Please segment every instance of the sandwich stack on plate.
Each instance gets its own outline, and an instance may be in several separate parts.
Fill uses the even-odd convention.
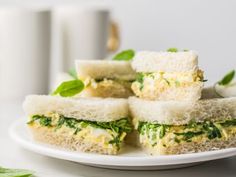
[[[203,88],[203,73],[198,67],[198,57],[196,53],[192,51],[183,51],[179,52],[141,52],[137,53],[132,63],[133,68],[138,74],[136,81],[132,83],[132,88],[137,97],[133,97],[129,98],[129,104],[134,126],[138,132],[139,142],[142,148],[152,155],[180,154],[205,151],[230,147],[236,147],[236,98],[207,99],[203,100],[199,100],[201,96],[201,92]]]
[[[33,95],[27,96],[23,104],[24,109],[29,118],[28,122],[28,126],[34,140],[40,142],[49,144],[71,150],[113,155],[118,154],[121,150],[125,148],[125,143],[130,144],[139,144],[148,154],[155,155],[161,155],[191,153],[231,147],[236,147],[236,98],[200,99],[203,86],[203,73],[198,66],[198,55],[193,51],[184,51],[146,52],[137,52],[135,56],[130,61],[98,60],[76,60],[76,73],[71,80],[65,81],[59,85],[52,95]],[[123,53],[121,59],[131,55]]]
[[[41,142],[71,150],[104,154],[114,155],[123,149],[125,137],[133,130],[128,104],[127,98],[132,95],[131,85],[135,78],[135,72],[131,67],[131,63],[127,61],[89,60],[76,60],[76,73],[73,80],[68,80],[59,85],[52,95],[33,95],[27,96],[23,104],[24,111],[29,116],[28,126],[35,141]]]
[[[132,65],[134,69],[138,74],[136,81],[132,85],[132,90],[134,91],[135,95],[143,99],[154,100],[159,100],[163,101],[176,100],[182,101],[187,100],[198,100],[201,96],[201,91],[203,87],[203,73],[198,67],[198,58],[197,54],[193,51],[181,51],[179,52],[138,52],[133,60]]]

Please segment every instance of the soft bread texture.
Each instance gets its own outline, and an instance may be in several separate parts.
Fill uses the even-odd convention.
[[[114,155],[118,153],[118,148],[114,146],[111,146],[107,148],[105,148],[99,143],[95,143],[85,139],[81,137],[75,137],[65,132],[66,133],[60,132],[56,132],[54,131],[56,130],[45,127],[41,127],[33,128],[35,127],[30,127],[29,129],[31,133],[33,138],[35,141],[48,144],[70,150],[75,151],[89,152],[103,154]]]
[[[27,96],[23,104],[23,108],[26,114],[30,116],[35,115],[46,115],[52,113],[57,113],[66,117],[74,118],[80,120],[98,121],[102,122],[106,122],[118,120],[125,117],[128,117],[128,104],[126,99],[116,99],[108,98],[104,99],[100,98],[75,98],[77,99],[70,98],[66,98],[54,96],[38,95],[31,95]]]
[[[76,69],[78,77],[83,79],[88,77],[96,79],[101,79],[106,78],[111,79],[130,80],[134,80],[135,78],[135,72],[131,67],[131,66],[130,62],[126,61],[120,61],[102,60],[76,60]]]
[[[158,148],[151,148],[143,147],[143,148],[148,154],[153,155],[164,155],[183,154],[193,153],[202,152],[216,150],[228,148],[235,148],[236,146],[236,136],[232,136],[232,137],[226,140],[216,139],[207,141],[197,142],[188,142],[182,143],[178,145],[166,147]]]
[[[159,71],[166,72],[185,72],[196,71],[198,68],[198,57],[195,51],[189,51],[183,52],[185,51],[175,52],[160,52],[140,51],[142,52],[137,52],[132,62],[132,68],[137,72],[155,72]]]
[[[160,123],[158,124],[178,125],[182,125],[187,124],[191,121],[202,122],[205,120],[217,121],[219,120],[232,119],[236,117],[236,98],[207,99],[203,100],[195,101],[154,101],[144,100],[134,97],[129,97],[129,105],[132,117],[142,121]]]
[[[203,87],[203,83],[201,82],[195,82],[190,85],[186,86],[176,87],[167,87],[167,88],[160,91],[160,89],[156,89],[156,88],[151,86],[151,85],[148,87],[144,86],[144,87],[141,91],[138,85],[132,84],[132,89],[136,96],[143,99],[151,100],[170,101],[168,100],[183,101],[195,101],[200,99],[201,97],[201,92]]]

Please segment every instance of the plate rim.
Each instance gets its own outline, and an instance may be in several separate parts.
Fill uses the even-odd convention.
[[[118,166],[135,167],[156,166],[177,165],[193,163],[202,162],[220,159],[236,156],[236,148],[231,148],[211,151],[195,153],[175,155],[170,155],[152,156],[148,155],[143,157],[141,156],[133,157],[135,156],[104,155],[91,153],[79,152],[77,151],[75,152],[54,147],[50,147],[46,144],[40,143],[35,142],[31,140],[30,141],[26,139],[17,133],[17,128],[18,130],[20,126],[21,131],[26,131],[28,130],[23,130],[25,119],[21,118],[21,119],[15,121],[10,125],[9,130],[9,134],[12,139],[18,144],[22,147],[33,152],[43,155],[65,160],[68,160],[80,163],[86,164],[108,166]],[[28,132],[26,133],[30,136]]]

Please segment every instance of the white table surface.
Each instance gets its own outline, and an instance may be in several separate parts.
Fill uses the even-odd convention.
[[[104,169],[86,166],[71,162],[52,158],[33,153],[23,149],[13,142],[10,138],[8,134],[8,129],[10,124],[15,120],[22,117],[23,113],[20,102],[8,103],[4,101],[4,103],[0,103],[0,166],[6,167],[17,168],[23,168],[35,170],[37,173],[37,177],[155,177],[159,176],[162,177],[226,177],[236,177],[236,157],[221,160],[213,161],[196,166],[187,168],[171,170],[157,171],[125,171]]]

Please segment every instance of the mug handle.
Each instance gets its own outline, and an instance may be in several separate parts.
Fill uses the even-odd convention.
[[[113,21],[110,22],[109,31],[109,35],[107,43],[107,49],[109,53],[111,53],[115,52],[119,49],[120,45],[120,38],[119,27],[117,23]]]

